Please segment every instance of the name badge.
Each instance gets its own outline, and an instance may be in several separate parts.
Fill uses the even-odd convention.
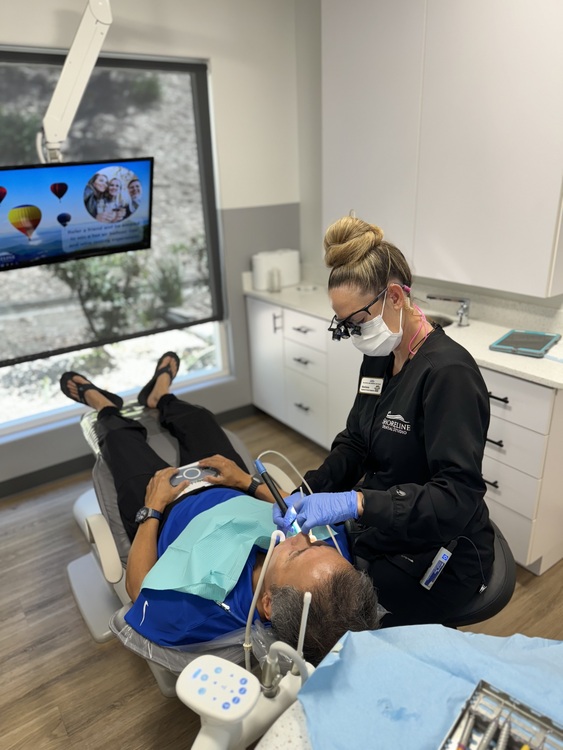
[[[383,383],[383,378],[377,378],[363,377],[360,384],[359,393],[363,394],[376,395],[380,395],[382,391]]]

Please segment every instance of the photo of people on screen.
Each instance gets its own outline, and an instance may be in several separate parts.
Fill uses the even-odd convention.
[[[85,187],[84,196],[84,206],[93,218],[102,223],[117,223],[129,218],[138,208],[142,199],[142,186],[140,181],[134,173],[122,167],[106,167],[92,176]]]

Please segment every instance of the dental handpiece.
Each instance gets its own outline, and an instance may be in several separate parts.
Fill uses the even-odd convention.
[[[257,470],[260,474],[264,482],[271,492],[279,508],[284,515],[288,512],[288,507],[285,501],[281,495],[275,483],[269,475],[266,469],[260,460],[256,458],[255,465]],[[294,534],[300,533],[301,529],[295,520],[290,527]]]

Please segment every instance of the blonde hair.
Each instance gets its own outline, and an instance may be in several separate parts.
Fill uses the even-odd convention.
[[[328,285],[329,290],[345,286],[356,287],[361,294],[379,294],[391,280],[410,288],[412,282],[412,274],[404,255],[397,247],[383,239],[384,234],[381,228],[351,216],[345,216],[331,225],[326,232],[324,239],[325,263],[331,270]]]

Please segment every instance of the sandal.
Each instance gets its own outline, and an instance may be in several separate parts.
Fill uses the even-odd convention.
[[[85,383],[74,383],[77,389],[78,399],[71,394],[68,385],[70,381],[72,381],[75,376],[84,377],[78,373],[70,371],[64,373],[60,379],[60,388],[64,395],[77,402],[88,405],[86,400],[85,395],[88,390],[95,390],[104,396],[114,404],[120,410],[123,405],[123,399],[117,395],[99,388],[89,381]]]
[[[178,372],[180,364],[180,361],[176,353],[169,351],[162,355],[159,359],[156,366],[155,372],[151,380],[142,388],[137,397],[139,404],[146,407],[148,398],[155,386],[157,380],[159,376],[165,373],[169,375],[171,384]],[[176,365],[176,372],[173,373],[170,363],[161,367],[161,363],[167,356],[173,359]]]

